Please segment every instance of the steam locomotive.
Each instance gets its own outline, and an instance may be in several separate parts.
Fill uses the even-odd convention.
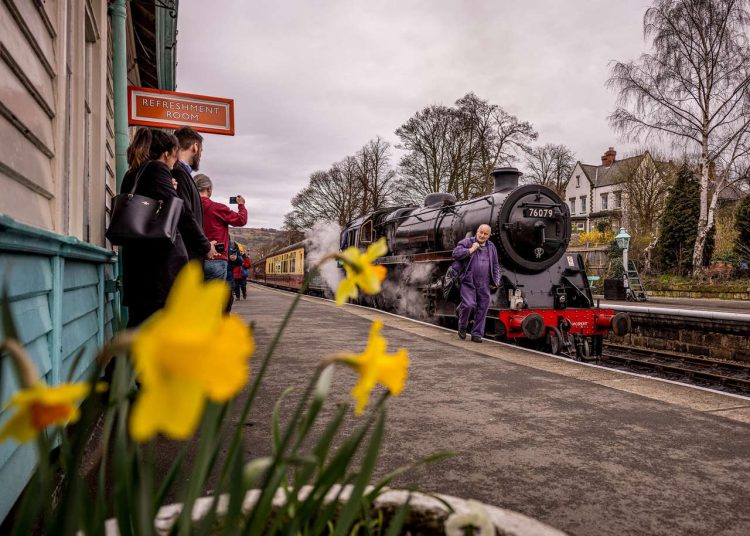
[[[491,239],[498,250],[502,274],[502,285],[492,293],[486,325],[486,336],[531,347],[556,354],[562,352],[583,359],[601,355],[603,339],[611,329],[616,335],[625,335],[631,327],[627,314],[599,308],[594,301],[582,258],[579,254],[565,252],[572,233],[569,208],[554,190],[540,185],[519,185],[520,171],[507,167],[493,170],[494,188],[491,194],[458,203],[452,194],[434,193],[427,195],[422,206],[394,207],[377,210],[350,222],[341,233],[341,249],[352,246],[364,249],[381,237],[386,237],[390,252],[376,261],[388,267],[388,274],[382,294],[361,299],[371,306],[432,318],[443,324],[455,324],[457,304],[443,296],[444,277],[452,261],[452,251],[459,240],[474,234],[480,224],[490,224],[492,231]],[[270,265],[262,259],[260,270],[283,272],[283,265]],[[254,273],[251,278],[268,282],[265,274]],[[304,243],[289,248],[304,251]]]

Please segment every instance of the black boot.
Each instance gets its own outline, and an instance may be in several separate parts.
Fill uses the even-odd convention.
[[[477,343],[481,343],[483,342],[482,337],[476,336],[477,335],[472,335],[471,337],[471,341]]]
[[[458,332],[458,334],[459,338],[464,339],[466,339],[466,329],[464,328],[459,327]]]

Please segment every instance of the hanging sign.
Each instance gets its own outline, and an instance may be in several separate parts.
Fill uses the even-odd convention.
[[[128,125],[134,125],[170,128],[191,127],[197,131],[211,133],[234,136],[234,99],[229,99],[184,93],[173,92],[165,90],[128,86]]]

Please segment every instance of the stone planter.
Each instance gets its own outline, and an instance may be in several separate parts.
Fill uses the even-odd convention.
[[[443,535],[445,522],[451,513],[442,501],[446,502],[459,514],[469,512],[468,501],[453,496],[438,494],[432,496],[417,492],[412,492],[410,511],[406,525],[413,533]],[[500,536],[565,536],[563,532],[516,512],[488,505],[483,505],[488,516]],[[373,509],[383,511],[387,520],[404,503],[410,492],[399,490],[386,490],[376,499]],[[162,507],[159,511],[155,520],[155,527],[158,535],[167,535],[178,518],[182,509],[182,504],[173,504]],[[193,508],[192,517],[195,522],[202,519],[214,505],[211,497],[204,497],[197,500]],[[249,490],[246,495],[243,504],[243,512],[250,512],[260,495],[260,490]],[[106,536],[120,536],[116,520],[109,519],[106,525]],[[283,506],[285,499],[284,493],[279,490],[274,498],[273,504],[277,507]],[[221,496],[219,504],[219,518],[228,506],[228,496]],[[340,488],[336,485],[326,497],[326,503],[335,500]],[[340,493],[339,501],[345,501],[349,498],[350,485]],[[300,492],[300,498],[305,497],[311,490],[311,486],[304,486]]]

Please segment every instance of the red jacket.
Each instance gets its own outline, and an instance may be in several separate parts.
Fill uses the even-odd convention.
[[[232,211],[228,206],[213,201],[209,198],[205,197],[201,197],[203,213],[203,224],[205,234],[209,241],[217,240],[217,244],[224,244],[224,252],[215,256],[214,259],[227,260],[228,258],[227,254],[229,249],[229,226],[240,227],[244,226],[247,222],[247,211],[244,205],[239,205],[237,212]]]

